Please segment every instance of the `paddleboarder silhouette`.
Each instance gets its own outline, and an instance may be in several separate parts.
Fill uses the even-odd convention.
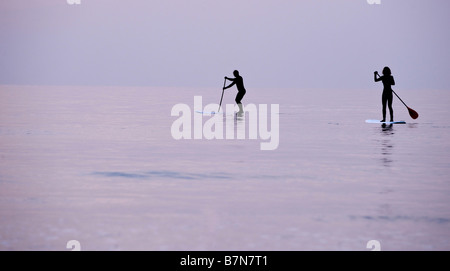
[[[382,109],[383,119],[380,121],[385,123],[386,119],[386,104],[389,108],[390,116],[390,121],[392,122],[394,121],[392,104],[393,98],[393,91],[391,86],[396,84],[395,83],[394,78],[391,74],[391,71],[389,67],[384,67],[383,71],[382,72],[383,76],[380,76],[376,70],[374,73],[374,80],[375,82],[382,81],[384,87],[382,95]]]
[[[229,80],[233,82],[229,85],[225,87],[223,87],[223,90],[227,89],[233,86],[234,85],[236,85],[238,92],[236,96],[235,101],[237,104],[239,108],[239,112],[236,113],[240,115],[242,115],[244,113],[241,101],[246,93],[246,90],[244,86],[243,78],[239,75],[239,71],[235,70],[232,74],[236,77],[235,78],[231,78],[225,77],[225,80]]]

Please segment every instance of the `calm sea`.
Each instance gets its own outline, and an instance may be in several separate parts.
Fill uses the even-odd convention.
[[[172,123],[179,118],[171,115],[172,108],[179,103],[187,105],[191,110],[192,129],[194,129],[194,110],[194,96],[202,96],[203,105],[220,102],[221,88],[198,88],[11,86],[0,86],[0,250],[66,250],[68,240],[79,240],[82,250],[367,250],[366,245],[369,240],[378,240],[382,250],[450,250],[450,95],[448,90],[397,90],[403,100],[421,115],[412,121],[406,108],[395,98],[394,105],[395,120],[405,120],[407,124],[384,127],[378,124],[366,124],[365,119],[381,119],[381,90],[248,89],[243,104],[278,104],[279,144],[275,150],[261,150],[262,137],[247,139],[174,139],[171,132]],[[235,120],[232,114],[223,116],[224,129],[248,129],[250,119]],[[223,104],[233,104],[236,90],[230,89],[225,92]],[[202,116],[202,121],[207,122],[210,116]]]

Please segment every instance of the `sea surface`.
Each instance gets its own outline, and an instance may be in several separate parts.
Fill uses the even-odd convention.
[[[407,124],[383,127],[379,124],[367,124],[365,119],[381,119],[381,90],[248,89],[243,104],[268,105],[279,105],[279,112],[273,115],[279,126],[279,144],[275,150],[261,150],[262,137],[239,139],[174,139],[171,129],[178,116],[170,115],[175,104],[185,104],[192,112],[188,116],[194,129],[195,110],[204,110],[194,106],[194,96],[202,96],[203,107],[210,103],[219,103],[222,88],[107,87],[71,86],[5,86],[0,86],[0,250],[66,250],[68,240],[77,240],[83,250],[369,250],[365,245],[371,240],[378,240],[381,250],[450,250],[450,90],[396,90],[404,101],[421,115],[417,120],[411,119],[405,106],[394,97],[395,120],[405,120]],[[224,129],[250,129],[249,116],[235,119],[231,111],[223,116]],[[234,103],[235,89],[225,90],[223,105]],[[200,115],[204,123],[212,116]],[[269,127],[275,127],[268,116]]]

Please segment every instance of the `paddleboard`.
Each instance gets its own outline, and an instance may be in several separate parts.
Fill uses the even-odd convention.
[[[373,120],[370,119],[365,121],[366,123],[381,124],[406,124],[406,122],[405,121],[401,121],[387,122],[382,122],[379,120]]]
[[[199,111],[195,111],[196,113],[208,115],[223,114],[225,113],[223,112],[213,112]]]
[[[200,114],[208,116],[220,115],[223,116],[233,116],[233,114],[226,114],[226,112],[216,112],[200,111],[196,111],[198,110],[194,111],[199,114]]]

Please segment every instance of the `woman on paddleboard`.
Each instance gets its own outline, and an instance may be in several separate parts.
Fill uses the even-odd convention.
[[[384,67],[383,71],[382,72],[383,76],[380,76],[376,70],[374,73],[374,80],[375,82],[382,81],[384,87],[382,95],[382,109],[383,119],[380,121],[385,123],[386,119],[386,104],[388,105],[390,114],[390,122],[394,121],[392,104],[393,98],[392,84],[393,85],[395,85],[394,77],[391,75],[391,71],[389,67]]]
[[[236,85],[238,92],[236,96],[235,101],[237,104],[239,108],[239,112],[237,114],[243,115],[242,114],[244,113],[241,101],[244,96],[246,92],[243,81],[243,78],[240,76],[238,71],[236,69],[233,73],[233,74],[235,77],[236,78],[231,78],[225,77],[225,80],[229,80],[233,82],[228,86],[223,88],[223,90],[227,89],[233,86],[234,85]]]

